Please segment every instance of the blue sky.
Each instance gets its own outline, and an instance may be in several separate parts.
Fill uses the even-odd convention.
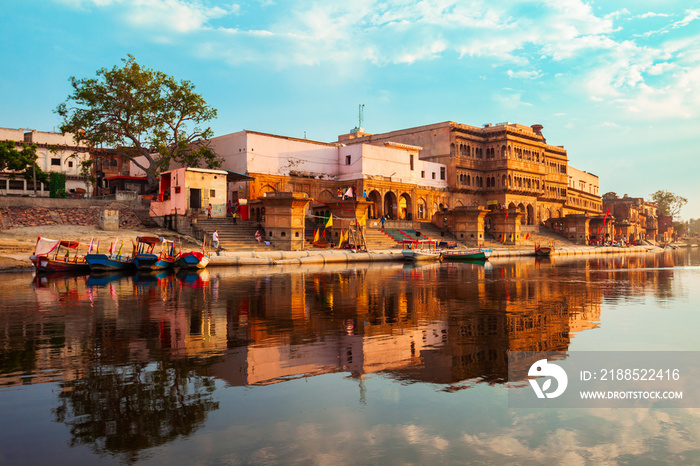
[[[689,198],[680,216],[700,218],[700,1],[597,1],[563,0],[538,1],[446,0],[408,1],[284,1],[270,0],[235,2],[180,0],[4,0],[0,76],[0,126],[51,131],[60,124],[52,110],[70,94],[68,77],[94,77],[96,69],[117,65],[130,52],[140,64],[191,81],[220,115],[212,125],[216,136],[245,129],[332,142],[358,124],[358,104],[365,104],[365,131],[375,133],[450,120],[476,126],[507,121],[527,125],[542,123],[548,143],[566,147],[572,165],[600,176],[601,191],[645,197],[661,188]]]

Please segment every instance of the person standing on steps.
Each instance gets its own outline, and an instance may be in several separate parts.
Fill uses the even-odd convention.
[[[207,213],[208,219],[211,219],[212,217],[212,204],[209,204],[207,208]]]
[[[212,247],[217,250],[218,250],[219,246],[219,239],[218,230],[215,230],[212,235]]]

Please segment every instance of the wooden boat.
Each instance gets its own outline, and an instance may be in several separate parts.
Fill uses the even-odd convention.
[[[185,269],[200,269],[205,268],[208,264],[210,260],[210,254],[204,251],[188,251],[190,252],[181,253],[178,257],[175,263],[176,266]]]
[[[98,244],[96,253],[86,255],[86,260],[90,267],[91,271],[95,271],[99,272],[124,270],[129,269],[134,267],[133,259],[133,255],[122,255],[123,240],[117,251],[113,251],[116,249],[118,240],[115,243],[110,245],[110,250],[109,254],[103,254],[99,253],[99,244]]]
[[[85,256],[79,253],[78,249],[81,244],[77,241],[63,240],[54,240],[46,238],[38,237],[34,254],[30,255],[30,259],[35,266],[37,272],[45,273],[64,272],[79,272],[83,273],[89,271],[89,266],[85,260]]]
[[[175,251],[175,247],[173,242],[159,237],[137,237],[134,256],[134,264],[138,270],[158,270],[173,267],[177,258]],[[159,254],[154,253],[154,247],[159,244],[161,245],[161,250]]]
[[[492,253],[492,249],[487,249],[477,248],[479,249],[461,250],[456,250],[442,251],[442,258],[446,260],[453,261],[486,261],[490,257]]]
[[[535,248],[535,255],[540,256],[550,256],[553,251],[554,251],[554,247],[552,245],[548,246],[542,246],[536,243]]]
[[[436,261],[441,259],[441,252],[437,249],[435,240],[404,240],[402,243],[402,254],[405,260],[412,261]]]

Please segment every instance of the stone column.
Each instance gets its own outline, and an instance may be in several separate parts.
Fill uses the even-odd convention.
[[[491,222],[493,234],[497,241],[503,237],[503,244],[510,245],[516,245],[521,244],[522,240],[520,231],[522,214],[518,209],[509,209],[507,210],[498,210],[487,214]]]
[[[476,206],[463,206],[455,208],[451,213],[454,217],[452,229],[457,240],[466,244],[469,246],[482,247],[484,243],[484,219],[488,212],[487,208]]]
[[[591,218],[586,216],[586,214],[571,214],[563,217],[564,236],[568,239],[578,244],[583,244],[587,245],[589,242],[589,229]]]
[[[110,231],[119,229],[119,210],[104,210],[100,212],[99,225],[99,229],[106,230]]]
[[[307,205],[311,200],[306,193],[272,192],[258,198],[265,209],[265,213],[263,225],[266,233],[264,240],[272,242],[278,249],[286,250],[303,250],[305,242],[305,210]]]

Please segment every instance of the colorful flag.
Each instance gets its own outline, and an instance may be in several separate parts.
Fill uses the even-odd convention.
[[[508,210],[506,210],[505,219],[509,218],[508,217],[508,212],[509,214]]]
[[[322,237],[325,238],[326,238],[326,231],[325,228],[322,234]]]
[[[525,237],[526,240],[530,238],[529,237],[530,233],[528,232],[526,235],[526,239]]]
[[[342,228],[339,237],[338,248],[341,248],[343,243],[344,238],[344,234]]]
[[[365,211],[360,219],[358,223],[359,225],[363,225],[364,226],[366,222],[367,218],[367,212]]]
[[[314,233],[313,240],[314,243],[319,241],[320,238],[319,233],[319,229],[315,229]]]
[[[327,222],[325,226],[325,228],[329,228],[333,226],[333,224],[332,213],[331,213]]]

